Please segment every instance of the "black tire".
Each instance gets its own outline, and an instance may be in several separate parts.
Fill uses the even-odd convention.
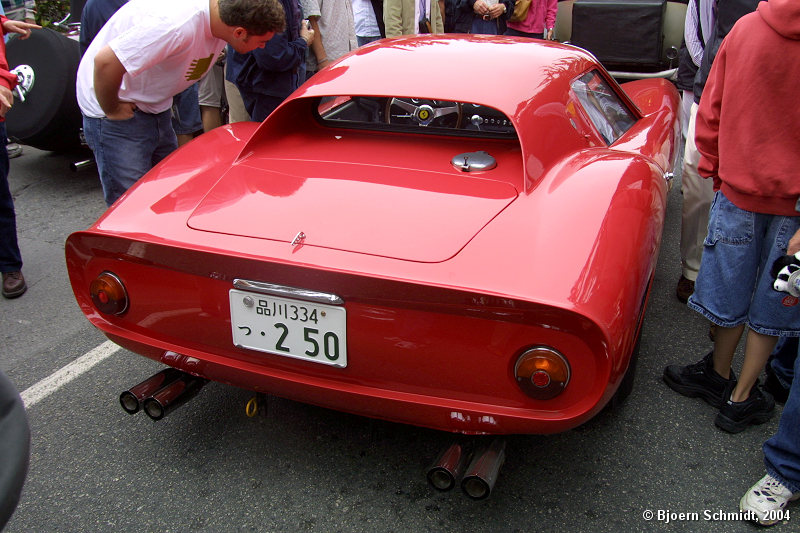
[[[49,151],[70,151],[80,148],[80,130],[82,126],[82,117],[77,103],[75,86],[80,54],[78,42],[50,29],[34,29],[28,39],[22,39],[12,36],[7,45],[7,58],[11,68],[21,65],[29,65],[35,72],[35,82],[24,102],[15,97],[15,104],[6,116],[6,124],[9,137],[36,148]]]
[[[633,390],[636,370],[640,350],[641,330],[641,324],[630,359],[628,367],[618,388],[608,405],[610,410],[616,410],[621,406]]]
[[[13,385],[4,374],[0,371],[0,531],[6,525],[17,505],[27,473],[29,462],[30,432],[23,402]]]

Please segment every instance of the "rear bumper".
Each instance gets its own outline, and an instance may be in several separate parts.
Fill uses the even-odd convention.
[[[352,414],[450,432],[469,434],[548,434],[566,431],[586,422],[599,412],[611,396],[610,389],[596,402],[583,402],[564,410],[550,410],[514,407],[481,402],[459,400],[448,397],[397,391],[283,371],[259,365],[251,365],[208,354],[182,354],[112,334],[105,333],[111,340],[127,349],[188,373],[226,384]]]

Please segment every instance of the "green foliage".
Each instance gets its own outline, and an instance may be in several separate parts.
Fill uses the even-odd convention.
[[[36,23],[44,27],[53,27],[53,24],[62,20],[69,14],[70,6],[70,0],[36,0],[36,12],[35,19]]]

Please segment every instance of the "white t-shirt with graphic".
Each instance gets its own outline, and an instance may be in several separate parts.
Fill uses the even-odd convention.
[[[94,89],[94,59],[99,50],[109,45],[126,70],[119,93],[120,100],[135,103],[140,110],[149,113],[159,113],[170,109],[173,97],[203,77],[217,60],[226,43],[211,34],[209,0],[131,0],[117,11],[103,27],[87,49],[78,68],[76,88],[79,106],[84,115],[100,119],[105,115],[97,100]]]

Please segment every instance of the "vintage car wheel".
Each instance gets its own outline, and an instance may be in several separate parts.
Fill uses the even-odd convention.
[[[28,39],[10,38],[7,47],[7,58],[11,69],[25,65],[33,72],[34,80],[23,102],[15,93],[15,104],[6,116],[7,131],[9,136],[25,144],[47,151],[69,151],[80,147],[81,114],[77,104],[75,86],[80,54],[78,42],[50,29],[34,29]]]
[[[461,127],[462,117],[462,106],[460,102],[448,102],[436,100],[425,100],[393,97],[387,100],[386,107],[386,122],[392,124],[406,124],[424,126],[433,126],[457,129]]]

